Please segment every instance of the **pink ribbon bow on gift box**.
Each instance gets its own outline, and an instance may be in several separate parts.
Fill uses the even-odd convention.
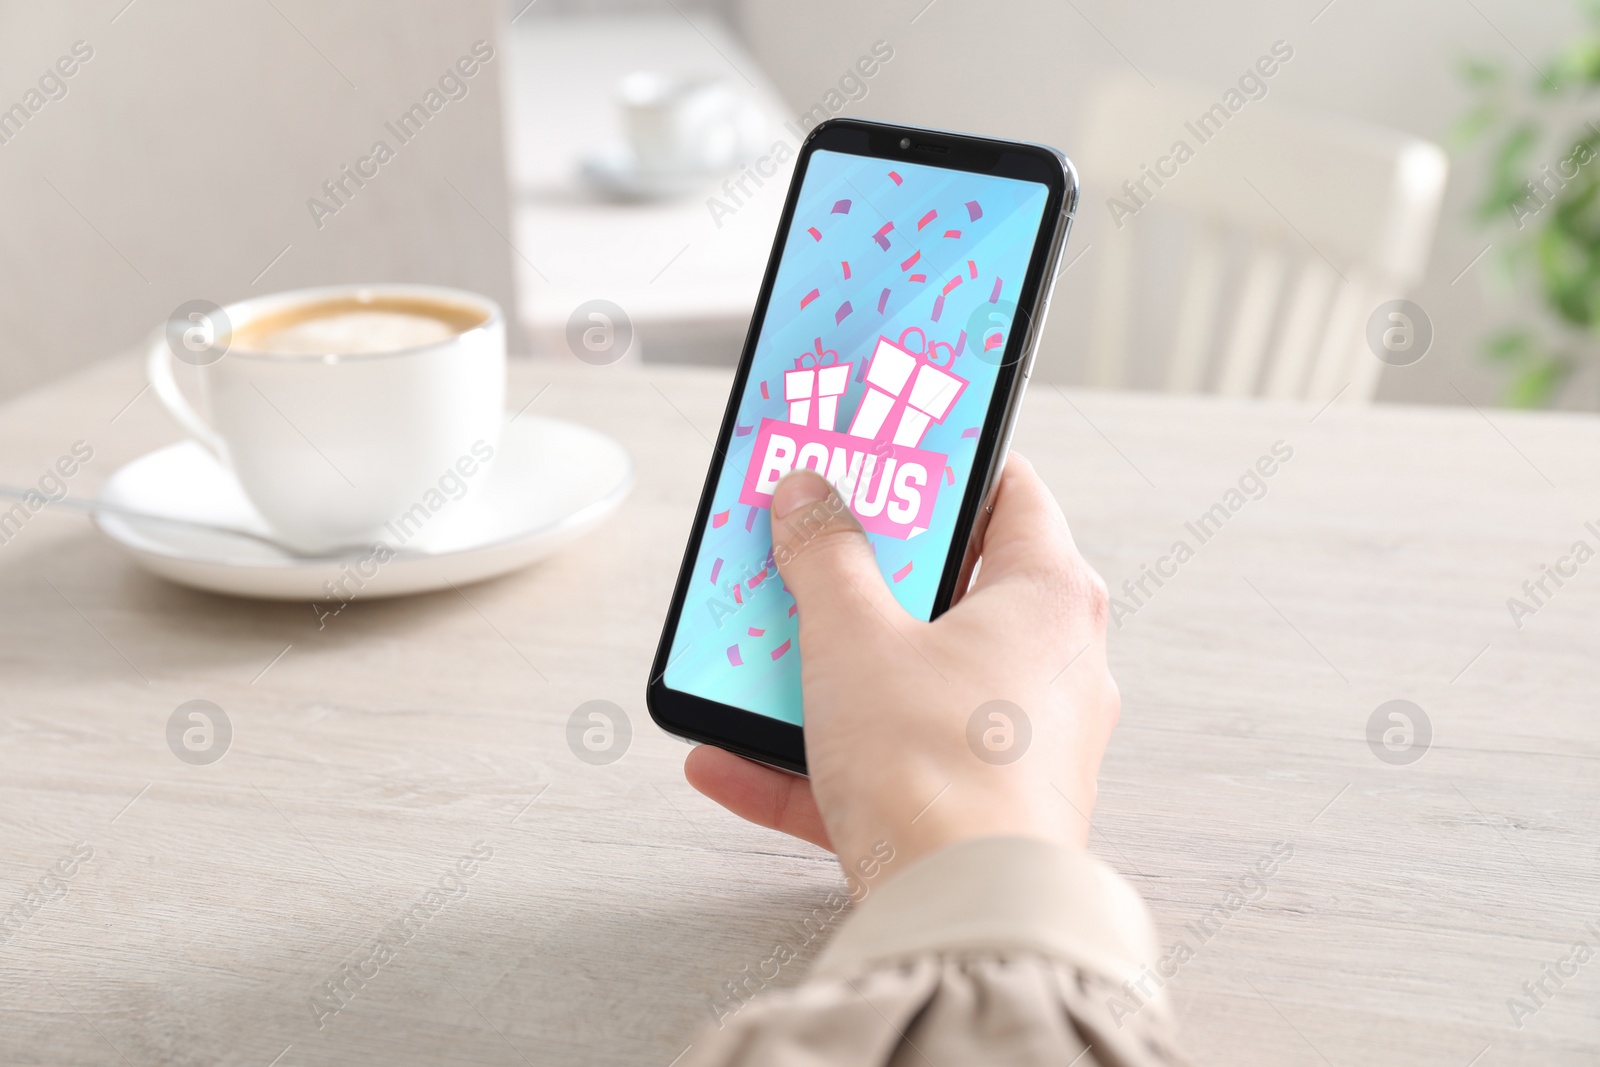
[[[834,430],[839,399],[847,390],[854,363],[840,364],[836,350],[824,350],[819,336],[814,342],[816,352],[806,352],[795,360],[796,369],[784,373],[784,389],[789,408],[788,423],[829,430]],[[810,367],[805,366],[810,359]]]
[[[887,436],[893,444],[917,448],[931,425],[943,421],[969,382],[943,369],[952,365],[966,342],[964,331],[955,345],[936,341],[930,345],[920,327],[906,327],[897,343],[880,336],[864,375],[869,388],[862,398],[848,432],[852,436],[878,440],[884,436],[884,427],[892,427]],[[911,345],[911,334],[916,334],[916,346]]]

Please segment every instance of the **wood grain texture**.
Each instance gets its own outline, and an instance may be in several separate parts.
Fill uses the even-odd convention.
[[[497,582],[395,602],[356,602],[321,628],[310,605],[250,603],[183,590],[142,574],[71,514],[40,512],[0,552],[0,916],[83,841],[94,854],[0,946],[0,1060],[8,1064],[670,1064],[709,1016],[721,983],[758,964],[842,879],[823,852],[737,822],[686,788],[679,745],[648,723],[641,691],[728,387],[725,372],[515,364],[513,406],[552,383],[531,410],[591,424],[621,439],[639,462],[638,489],[612,522],[553,560]],[[1600,962],[1590,962],[1518,1030],[1505,1002],[1599,922],[1600,729],[1594,711],[1600,562],[1589,563],[1518,630],[1505,601],[1600,518],[1600,420],[1491,412],[1311,407],[1057,390],[1033,390],[1016,439],[1064,503],[1081,548],[1116,590],[1157,559],[1278,440],[1294,456],[1112,634],[1125,713],[1105,765],[1092,845],[1147,895],[1168,943],[1187,938],[1196,955],[1167,986],[1198,1060],[1218,1064],[1470,1063],[1587,1065],[1600,1044]],[[120,465],[176,436],[124,356],[0,407],[0,481],[33,481],[78,439],[96,454],[70,485],[83,496]],[[322,1027],[307,1000],[482,841],[494,855]],[[614,700],[632,717],[633,745],[619,763],[590,767],[566,748],[566,718],[588,699]],[[1432,749],[1409,767],[1382,764],[1365,741],[1368,715],[1393,697],[1417,701],[1433,723]],[[189,699],[216,701],[234,724],[230,751],[210,767],[181,763],[166,746],[167,717]],[[1190,930],[1277,840],[1293,843],[1294,857],[1202,944]]]

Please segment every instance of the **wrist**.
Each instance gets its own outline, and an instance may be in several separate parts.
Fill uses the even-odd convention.
[[[829,830],[843,869],[848,877],[862,877],[870,866],[873,879],[886,879],[916,860],[956,844],[980,838],[1005,837],[1031,838],[1081,850],[1087,846],[1088,823],[1064,797],[1046,783],[1042,791],[1000,786],[993,782],[948,781],[941,788],[891,788],[880,793],[878,803],[858,806],[854,817]],[[916,803],[922,795],[933,799]],[[892,864],[884,857],[892,853]]]

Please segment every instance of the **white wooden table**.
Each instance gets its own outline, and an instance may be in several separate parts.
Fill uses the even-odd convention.
[[[758,963],[841,879],[826,855],[737,821],[688,790],[678,770],[685,748],[654,730],[641,703],[645,677],[728,382],[722,371],[517,365],[511,395],[517,406],[554,379],[533,410],[584,421],[619,437],[639,460],[639,488],[612,523],[553,561],[511,578],[453,593],[353,605],[321,629],[310,605],[248,603],[186,591],[141,574],[74,516],[41,512],[0,549],[0,906],[0,923],[0,1061],[9,1064],[654,1064],[664,1067],[690,1042],[721,982]],[[1600,926],[1598,562],[1590,562],[1517,630],[1505,602],[1600,517],[1600,423],[1592,418],[1403,409],[1327,410],[1151,396],[1071,393],[1040,387],[1030,397],[1017,439],[1066,506],[1082,548],[1115,588],[1156,559],[1277,440],[1295,454],[1111,639],[1125,713],[1106,762],[1092,846],[1145,892],[1170,942],[1186,937],[1196,953],[1168,986],[1199,1061],[1217,1064],[1592,1065],[1600,1042],[1600,959],[1586,964],[1518,1030],[1506,1002]],[[0,480],[32,481],[81,439],[95,456],[69,483],[82,497],[121,464],[175,436],[123,357],[0,407]],[[633,745],[618,763],[592,767],[566,747],[567,716],[589,699],[615,700],[632,717]],[[1409,767],[1380,762],[1365,740],[1369,714],[1395,697],[1416,701],[1432,721],[1432,749]],[[179,761],[165,739],[171,712],[193,698],[221,705],[235,731],[227,755],[207,767]],[[1258,898],[1226,916],[1203,945],[1191,929],[1280,840],[1295,850]],[[366,963],[372,940],[419,902],[432,913],[387,963]],[[339,1012],[318,1017],[308,999],[348,962],[367,975]],[[427,896],[475,847],[494,851],[451,898]]]

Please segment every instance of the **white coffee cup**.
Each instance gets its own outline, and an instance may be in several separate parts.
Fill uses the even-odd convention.
[[[247,300],[220,309],[200,301],[184,306],[152,341],[146,367],[154,392],[182,427],[234,472],[243,490],[278,538],[301,552],[322,552],[358,544],[395,543],[390,524],[422,501],[448,472],[470,464],[477,482],[498,448],[505,403],[505,323],[497,303],[478,294],[436,286],[387,284],[307,289]],[[198,366],[205,419],[185,399],[173,374],[173,358]],[[437,323],[409,321],[412,312]]]
[[[683,77],[638,70],[622,79],[617,88],[617,100],[622,110],[628,142],[639,168],[652,172],[699,171],[733,166],[748,148],[753,107],[718,76]]]

